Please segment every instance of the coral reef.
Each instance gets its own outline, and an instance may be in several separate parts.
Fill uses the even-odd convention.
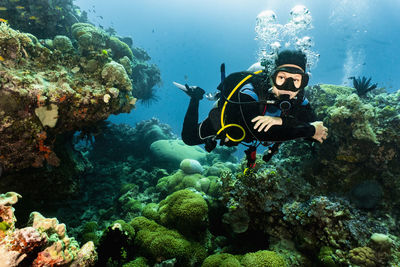
[[[198,173],[194,174],[187,174],[182,171],[183,170],[179,170],[173,174],[163,177],[159,179],[156,186],[156,190],[163,196],[167,195],[182,189],[189,188],[193,188],[201,192],[203,192],[212,196],[217,196],[220,188],[219,179],[217,176],[208,176],[206,177]]]
[[[189,241],[183,236],[174,230],[170,230],[150,220],[143,217],[135,217],[130,223],[134,228],[137,234],[136,234],[134,242],[138,249],[138,252],[149,258],[154,262],[161,262],[167,259],[175,258],[178,262],[180,266],[192,266],[201,263],[207,255],[205,248],[198,243]]]
[[[45,218],[40,213],[36,212],[31,213],[27,228],[18,229],[15,225],[16,220],[12,206],[16,203],[21,196],[13,192],[0,195],[0,216],[3,226],[0,231],[0,266],[5,266],[9,267],[16,266],[50,266],[57,265],[80,266],[94,266],[97,259],[97,254],[93,242],[89,242],[85,244],[80,249],[77,242],[66,234],[66,228],[65,224],[60,224],[56,218]]]
[[[321,145],[312,146],[295,141],[286,143],[281,147],[279,155],[273,159],[268,166],[259,165],[255,171],[246,174],[240,173],[233,175],[229,172],[222,172],[222,188],[226,212],[222,217],[224,222],[229,225],[238,238],[242,235],[254,231],[266,233],[265,242],[269,242],[269,248],[278,251],[282,251],[275,245],[284,240],[293,240],[295,245],[290,254],[282,253],[289,266],[306,266],[304,262],[291,256],[297,251],[304,255],[320,255],[309,260],[328,266],[347,266],[354,263],[363,266],[388,266],[398,264],[398,239],[393,235],[398,235],[400,230],[394,222],[400,216],[394,207],[399,205],[396,196],[400,188],[398,182],[394,177],[398,177],[400,171],[398,161],[399,138],[395,133],[400,130],[399,118],[400,108],[398,103],[400,92],[388,94],[379,89],[371,92],[368,99],[361,98],[355,93],[353,88],[330,85],[318,85],[308,88],[307,92],[317,114],[329,129],[330,137]],[[385,240],[381,246],[377,247],[378,242],[373,240]]]
[[[177,191],[170,195],[164,200],[159,203],[159,207],[160,221],[162,225],[175,228],[181,233],[187,236],[197,236],[207,229],[208,221],[208,207],[207,203],[200,194],[194,192],[187,189]]]
[[[102,100],[108,92],[108,88],[97,75],[73,70],[79,63],[80,58],[74,54],[67,55],[56,49],[52,51],[38,43],[34,44],[28,35],[21,33],[10,28],[4,23],[0,24],[0,43],[1,51],[7,51],[2,55],[5,60],[0,65],[1,78],[0,83],[0,111],[1,115],[0,130],[1,139],[5,141],[0,146],[0,152],[2,156],[0,163],[5,170],[18,170],[29,167],[41,167],[46,162],[51,165],[58,166],[59,162],[54,146],[57,137],[61,134],[79,129],[105,119],[111,114],[116,114],[122,112],[128,112],[133,108],[135,100],[128,88],[121,85],[119,95],[106,103]]]
[[[220,266],[233,267],[268,267],[285,267],[287,266],[283,258],[277,253],[272,251],[261,250],[253,253],[247,253],[244,255],[234,255],[227,253],[215,254],[210,256],[206,258],[201,267],[216,267]]]
[[[0,12],[0,17],[8,21],[11,27],[18,29],[24,32],[28,32],[42,39],[49,38],[53,38],[57,35],[65,35],[70,36],[70,28],[74,23],[87,21],[86,11],[81,13],[80,8],[73,4],[74,0],[57,0],[49,1],[41,0],[32,2],[28,0],[20,0],[18,1],[6,0],[1,2],[3,8]]]

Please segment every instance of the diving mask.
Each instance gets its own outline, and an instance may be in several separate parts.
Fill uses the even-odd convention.
[[[308,84],[309,78],[308,74],[306,73],[300,68],[288,66],[283,65],[277,68],[271,77],[273,83],[278,90],[283,90],[295,92],[299,90],[304,88]]]

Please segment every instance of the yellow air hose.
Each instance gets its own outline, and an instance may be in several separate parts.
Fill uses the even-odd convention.
[[[240,142],[245,138],[246,134],[244,129],[241,125],[237,124],[229,124],[225,125],[224,120],[224,115],[227,103],[240,86],[250,78],[254,75],[250,74],[247,76],[239,82],[231,92],[224,103],[222,110],[220,120],[221,118],[221,128],[217,133],[217,135],[221,133],[224,130],[230,127],[237,127],[244,133],[241,137],[237,139],[233,138],[227,134],[226,133],[226,137],[230,140],[234,142]],[[262,69],[258,71],[254,72],[254,74],[258,74],[262,72]]]

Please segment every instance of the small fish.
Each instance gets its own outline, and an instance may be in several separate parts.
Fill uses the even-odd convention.
[[[62,11],[62,7],[58,6],[55,6],[55,9],[61,11]]]
[[[7,23],[8,23],[8,20],[7,20],[0,18],[0,22]]]
[[[0,61],[5,61],[4,57],[0,56]]]
[[[16,6],[16,8],[21,10],[26,8],[23,6]]]
[[[34,16],[30,16],[29,19],[32,20],[38,20],[38,17]]]
[[[0,11],[7,11],[7,8],[3,6],[0,6]]]

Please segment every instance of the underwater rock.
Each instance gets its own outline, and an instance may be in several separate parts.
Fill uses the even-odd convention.
[[[182,140],[159,140],[152,143],[150,147],[150,150],[155,158],[162,164],[165,164],[166,167],[174,169],[178,168],[182,160],[187,159],[192,159],[196,160],[200,162],[205,160],[206,156],[206,152],[197,146],[188,146],[184,144]]]
[[[380,249],[384,250],[390,248],[394,243],[394,242],[388,235],[380,233],[373,233],[371,237],[371,241],[373,241]]]
[[[363,181],[357,185],[355,187],[351,192],[351,198],[352,202],[356,205],[356,207],[363,209],[372,209],[379,205],[382,199],[383,195],[382,187],[377,181],[373,180],[366,180],[368,181]]]
[[[114,261],[112,262],[118,263],[117,266],[122,266],[122,264],[127,258],[131,258],[133,254],[134,250],[134,245],[135,229],[129,224],[122,220],[117,220],[107,227],[107,228],[103,233],[100,239],[98,249],[98,266],[107,266],[107,262]]]
[[[180,164],[180,168],[184,173],[189,174],[202,173],[204,169],[203,168],[201,164],[196,160],[190,159],[183,159]]]
[[[250,218],[246,210],[241,208],[236,208],[238,209],[230,209],[229,212],[224,214],[222,220],[225,223],[231,226],[232,231],[235,233],[243,233],[247,231],[249,226],[250,220]]]

